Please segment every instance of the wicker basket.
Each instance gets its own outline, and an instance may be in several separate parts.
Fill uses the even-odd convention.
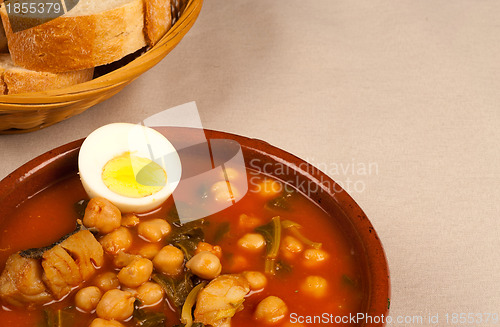
[[[44,128],[83,112],[90,107],[109,98],[117,93],[143,73],[151,68],[159,62],[177,45],[192,26],[197,18],[201,9],[203,0],[172,0],[173,26],[167,33],[156,45],[140,56],[123,66],[90,81],[76,85],[55,90],[34,93],[15,95],[0,95],[0,134],[12,134],[30,132]]]

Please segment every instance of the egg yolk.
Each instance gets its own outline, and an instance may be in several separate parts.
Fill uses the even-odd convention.
[[[132,155],[128,152],[116,157],[107,162],[103,169],[102,175],[102,179],[105,185],[112,191],[120,195],[132,198],[142,198],[153,194],[161,190],[166,184],[166,173],[162,167],[149,159]]]

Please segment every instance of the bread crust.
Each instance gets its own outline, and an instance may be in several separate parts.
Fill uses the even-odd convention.
[[[0,13],[8,40],[10,53],[15,64],[27,69],[36,71],[57,73],[87,69],[113,62],[146,46],[146,41],[144,30],[144,5],[143,0],[134,0],[122,6],[96,14],[84,16],[62,16],[41,25],[15,33],[13,33],[4,4],[0,9]]]
[[[5,33],[4,29],[2,24],[0,24],[0,53],[8,53],[7,39]]]
[[[0,94],[12,94],[36,92],[60,88],[88,81],[92,79],[94,69],[89,69],[78,71],[59,73],[38,72],[22,68],[15,65],[12,61],[9,54],[0,54]]]
[[[79,71],[62,73],[54,74],[56,73],[39,72],[23,70],[13,70],[7,70],[3,73],[2,78],[3,84],[0,90],[3,90],[4,94],[14,94],[36,92],[60,88],[85,82],[91,80],[93,76],[93,69],[88,69]]]
[[[171,8],[171,0],[145,0],[145,14],[144,18],[145,22],[145,32],[148,44],[153,47],[166,33],[171,26],[172,21]]]

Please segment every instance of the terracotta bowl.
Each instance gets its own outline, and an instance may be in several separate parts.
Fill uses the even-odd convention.
[[[262,141],[217,131],[205,130],[206,139],[229,139],[237,141],[241,146],[247,167],[269,174],[269,167],[278,165],[287,169],[278,169],[272,175],[300,189],[300,185],[309,185],[315,192],[309,192],[309,197],[334,218],[347,237],[351,240],[356,252],[360,254],[360,261],[365,280],[364,313],[373,317],[386,316],[389,310],[390,298],[390,286],[388,266],[382,245],[372,225],[365,214],[352,198],[341,187],[325,174],[313,166],[293,155]],[[77,173],[77,162],[79,149],[84,139],[65,144],[36,158],[22,166],[0,182],[0,221],[19,204],[27,198],[64,177]],[[168,138],[177,137],[183,138],[187,136],[181,133],[169,133]],[[382,326],[380,322],[362,326]]]

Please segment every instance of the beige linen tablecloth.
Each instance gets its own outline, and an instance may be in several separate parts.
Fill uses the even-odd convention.
[[[137,122],[163,109],[196,100],[205,127],[263,139],[319,166],[344,185],[370,218],[385,246],[392,277],[391,317],[422,316],[423,322],[414,319],[406,326],[429,325],[428,318],[439,313],[439,326],[450,324],[453,313],[500,313],[500,150],[500,1],[429,1],[239,0],[206,0],[199,20],[179,46],[163,61],[113,98],[72,119],[36,133],[0,137],[1,162],[0,178],[30,159],[54,147],[85,136],[99,126],[113,122]],[[491,322],[464,325],[496,326]]]

